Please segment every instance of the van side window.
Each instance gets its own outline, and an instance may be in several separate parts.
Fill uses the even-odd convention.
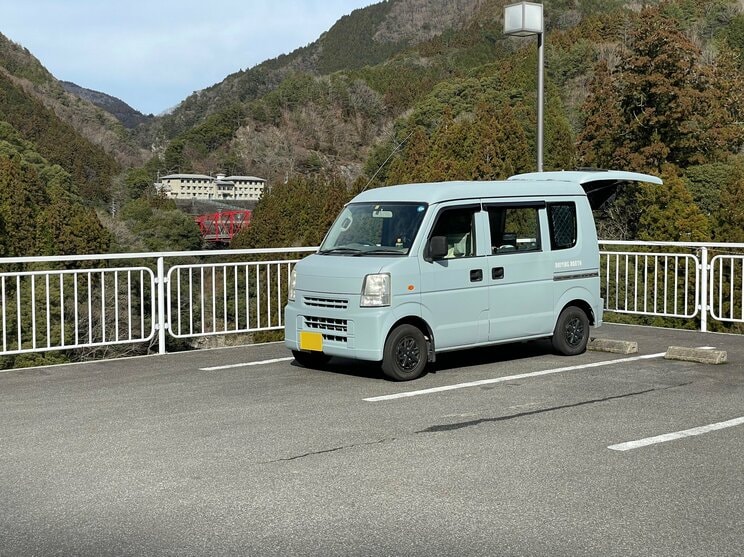
[[[576,245],[577,239],[577,227],[576,208],[575,203],[571,202],[548,204],[548,210],[551,244],[551,249],[556,250],[567,249]]]
[[[448,251],[445,258],[453,258],[474,256],[476,251],[475,244],[475,226],[474,215],[479,209],[476,207],[467,207],[463,208],[444,209],[439,215],[431,236],[445,236],[447,243]]]
[[[539,251],[541,247],[539,228],[538,208],[525,206],[490,206],[488,210],[491,238],[492,253],[497,254],[528,251]]]

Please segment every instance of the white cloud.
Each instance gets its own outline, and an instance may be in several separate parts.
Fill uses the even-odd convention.
[[[209,0],[135,0],[116,2],[101,0],[0,0],[0,32],[27,48],[59,79],[66,80],[116,96],[145,113],[158,113],[175,105],[193,92],[218,82],[229,74],[309,44],[341,17],[360,7],[373,4],[375,0]]]

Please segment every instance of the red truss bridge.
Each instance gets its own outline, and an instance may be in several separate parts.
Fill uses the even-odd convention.
[[[230,242],[234,235],[244,227],[249,226],[252,212],[249,210],[229,210],[210,214],[206,214],[195,217],[195,220],[199,227],[203,238],[207,241],[212,242]]]

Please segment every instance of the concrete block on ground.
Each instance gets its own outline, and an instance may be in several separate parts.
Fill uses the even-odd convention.
[[[688,361],[707,364],[722,364],[727,362],[727,352],[722,350],[718,350],[706,348],[694,348],[675,346],[670,346],[666,352],[665,359]]]
[[[599,339],[595,338],[590,340],[587,346],[588,350],[624,354],[638,353],[638,344],[634,341],[627,341],[607,339]]]

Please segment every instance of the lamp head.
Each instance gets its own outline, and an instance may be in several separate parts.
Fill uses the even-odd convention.
[[[543,33],[543,5],[536,3],[523,1],[518,3],[507,5],[504,9],[504,33],[508,35],[519,36],[528,36]]]

